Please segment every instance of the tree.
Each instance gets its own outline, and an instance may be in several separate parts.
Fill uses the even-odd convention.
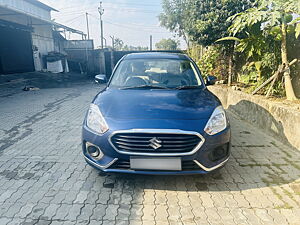
[[[188,29],[188,34],[194,42],[203,46],[209,46],[214,44],[219,39],[228,35],[228,29],[233,22],[226,20],[231,16],[244,11],[253,5],[253,1],[249,0],[199,0],[193,1],[191,0],[189,4],[189,24],[191,25]],[[233,65],[234,43],[229,42],[223,44],[223,49],[224,53],[228,58],[228,85],[230,86],[232,82],[233,72]]]
[[[230,17],[229,21],[233,21],[233,25],[230,29],[231,34],[235,36],[239,33],[258,24],[262,25],[260,27],[265,35],[271,35],[275,36],[281,43],[281,57],[282,65],[284,69],[284,76],[286,96],[288,100],[295,100],[297,99],[294,92],[291,80],[290,72],[290,68],[288,59],[287,44],[287,37],[288,29],[295,29],[295,24],[299,19],[292,21],[293,17],[292,14],[298,12],[299,9],[297,0],[261,0],[258,7],[251,8],[243,12]],[[299,30],[299,25],[296,25],[296,36],[299,36]]]
[[[190,0],[188,6],[189,16],[187,17],[189,26],[188,29],[188,34],[191,39],[195,42],[201,45],[205,46],[209,46],[214,44],[217,39],[228,36],[228,29],[231,25],[233,21],[226,20],[231,16],[244,11],[249,8],[253,6],[253,0]]]
[[[205,47],[212,45],[220,38],[228,36],[228,28],[231,26],[232,22],[227,20],[227,18],[236,14],[244,11],[254,5],[254,0],[163,0],[163,12],[159,18],[162,26],[166,27],[170,31],[174,32],[188,40],[187,43],[192,42]],[[231,80],[233,68],[233,58],[234,46],[232,42],[223,43],[224,48],[223,49],[224,53],[228,56],[228,83],[231,84]]]
[[[174,40],[169,38],[170,39],[163,39],[161,40],[157,43],[155,45],[158,50],[177,50],[179,46],[179,41]]]
[[[131,46],[126,45],[121,49],[124,51],[146,51],[150,48],[147,47],[139,46],[133,46],[129,45]]]
[[[163,0],[162,3],[163,13],[159,14],[160,25],[175,33],[180,37],[183,37],[188,47],[189,45],[189,38],[187,34],[188,20],[187,22],[188,14],[187,5],[189,0]]]
[[[118,50],[122,50],[123,46],[124,46],[124,42],[119,38],[115,38],[114,41],[114,49]]]

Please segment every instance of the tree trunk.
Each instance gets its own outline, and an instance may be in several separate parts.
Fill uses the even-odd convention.
[[[287,26],[285,21],[283,21],[282,26],[282,36],[281,49],[282,61],[284,68],[284,74],[285,88],[287,100],[297,100],[297,98],[295,95],[292,84],[290,73],[290,69],[288,60],[287,49]]]
[[[182,34],[183,38],[187,45],[187,49],[190,49],[191,45],[190,47],[190,42],[188,36],[184,33],[186,32],[182,32]]]
[[[228,86],[231,86],[233,77],[233,57],[234,49],[234,45],[235,44],[229,46],[229,48],[228,67]]]

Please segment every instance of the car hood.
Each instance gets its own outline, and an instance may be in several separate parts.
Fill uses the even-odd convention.
[[[162,90],[153,89],[141,90],[131,89],[127,90],[111,89],[108,88],[97,95],[94,100],[94,104],[98,105],[104,117],[107,117],[117,119],[176,119],[185,120],[208,119],[211,115],[213,111],[220,103],[218,99],[210,92],[206,89],[175,90]]]

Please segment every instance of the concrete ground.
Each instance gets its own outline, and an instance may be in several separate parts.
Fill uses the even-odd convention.
[[[41,85],[41,90],[25,92],[20,89],[24,83],[14,80],[0,83],[0,224],[159,224],[296,224],[300,224],[300,151],[291,149],[229,112],[233,131],[233,143],[232,156],[227,165],[217,173],[208,175],[186,176],[159,176],[105,175],[86,165],[81,154],[81,126],[84,115],[92,98],[100,90],[99,86],[79,75],[60,75],[64,77],[63,81],[52,85],[50,77],[47,85]],[[34,86],[40,86],[38,81]]]

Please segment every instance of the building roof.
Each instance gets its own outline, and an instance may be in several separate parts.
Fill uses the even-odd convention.
[[[186,60],[184,59],[189,59],[187,55],[181,53],[175,52],[144,52],[140,53],[133,53],[126,55],[124,59],[144,59],[148,58],[155,59],[181,59]]]
[[[59,11],[55,9],[37,0],[24,0],[30,3],[46,10],[53,11]]]

